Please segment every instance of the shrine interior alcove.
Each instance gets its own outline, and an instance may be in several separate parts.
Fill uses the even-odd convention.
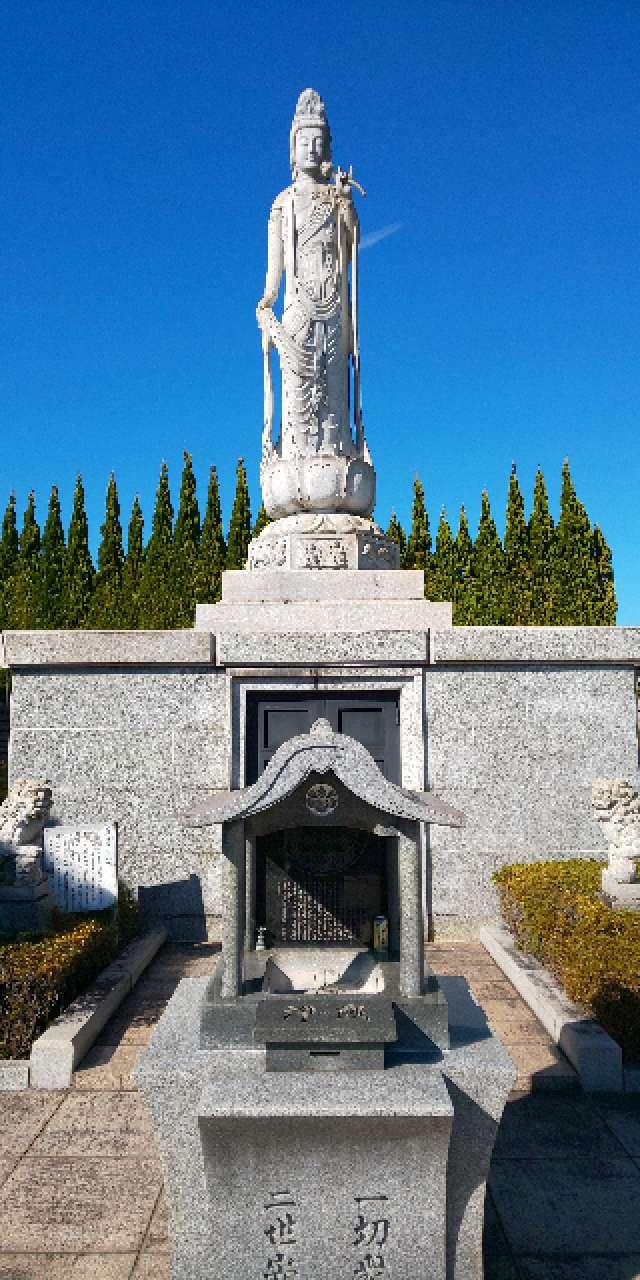
[[[338,826],[322,829],[307,825],[271,832],[256,839],[255,922],[265,927],[266,947],[306,945],[371,947],[373,943],[373,919],[380,914],[389,920],[390,904],[397,900],[397,859],[394,839],[357,828]],[[392,922],[391,954],[397,945],[395,918]]]

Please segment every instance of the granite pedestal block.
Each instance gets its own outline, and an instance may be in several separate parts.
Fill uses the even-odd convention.
[[[603,893],[612,906],[640,910],[640,881],[625,883],[621,883],[612,873],[605,869],[602,873],[602,887]]]
[[[337,995],[318,993],[299,998],[273,997],[264,999],[258,1004],[254,1037],[256,1045],[266,1047],[266,1071],[323,1071],[384,1070],[385,1046],[397,1042],[397,1033],[392,1000],[383,996]]]
[[[380,1274],[408,1278],[415,1274],[416,1255],[422,1258],[431,1280],[446,1280],[445,1210],[447,1153],[454,1111],[441,1073],[433,1070],[413,1095],[407,1075],[413,1069],[401,1066],[398,1071],[367,1073],[366,1086],[357,1071],[336,1075],[269,1076],[276,1086],[262,1092],[259,1068],[247,1074],[240,1089],[233,1070],[217,1073],[204,1088],[198,1110],[207,1189],[219,1216],[219,1244],[214,1273],[232,1280],[290,1275],[325,1280]]]
[[[327,1280],[381,1274],[391,1280],[414,1280],[416,1274],[434,1280],[481,1280],[483,1210],[486,1178],[497,1125],[516,1070],[469,998],[458,1011],[459,1025],[452,1027],[452,1048],[423,1060],[389,1056],[385,1071],[326,1073],[266,1072],[264,1050],[200,1050],[200,1014],[208,979],[185,979],[172,998],[134,1072],[135,1081],[152,1113],[165,1168],[172,1246],[172,1280],[263,1280],[278,1276]]]
[[[55,904],[46,879],[38,883],[19,882],[12,884],[0,884],[0,933],[40,933],[49,926],[52,908]]]

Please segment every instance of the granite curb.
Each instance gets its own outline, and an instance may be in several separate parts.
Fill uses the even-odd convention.
[[[140,976],[168,937],[167,929],[162,926],[148,932],[128,945],[123,951],[98,977],[88,990],[76,999],[33,1043],[29,1063],[19,1064],[28,1067],[28,1082],[34,1089],[62,1089],[70,1087],[74,1070],[91,1047],[105,1024],[132,989]],[[14,1071],[14,1077],[8,1072],[8,1083],[0,1072],[0,1088],[26,1088],[24,1077]],[[15,1077],[16,1083],[9,1083]]]
[[[626,1074],[623,1068],[621,1047],[582,1008],[571,1001],[549,972],[530,956],[517,950],[513,939],[507,930],[499,927],[483,927],[480,932],[480,941],[558,1046],[577,1070],[583,1089],[588,1092],[624,1092]]]

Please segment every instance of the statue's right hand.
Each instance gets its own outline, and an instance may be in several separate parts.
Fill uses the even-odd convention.
[[[262,297],[257,305],[256,312],[256,316],[258,323],[261,328],[264,328],[268,322],[268,314],[270,310],[270,306],[266,298]]]

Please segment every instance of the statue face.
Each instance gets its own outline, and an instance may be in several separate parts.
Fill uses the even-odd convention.
[[[318,171],[323,160],[328,158],[325,154],[325,132],[321,126],[304,126],[297,130],[295,138],[295,164],[298,170],[302,172],[312,174]]]

